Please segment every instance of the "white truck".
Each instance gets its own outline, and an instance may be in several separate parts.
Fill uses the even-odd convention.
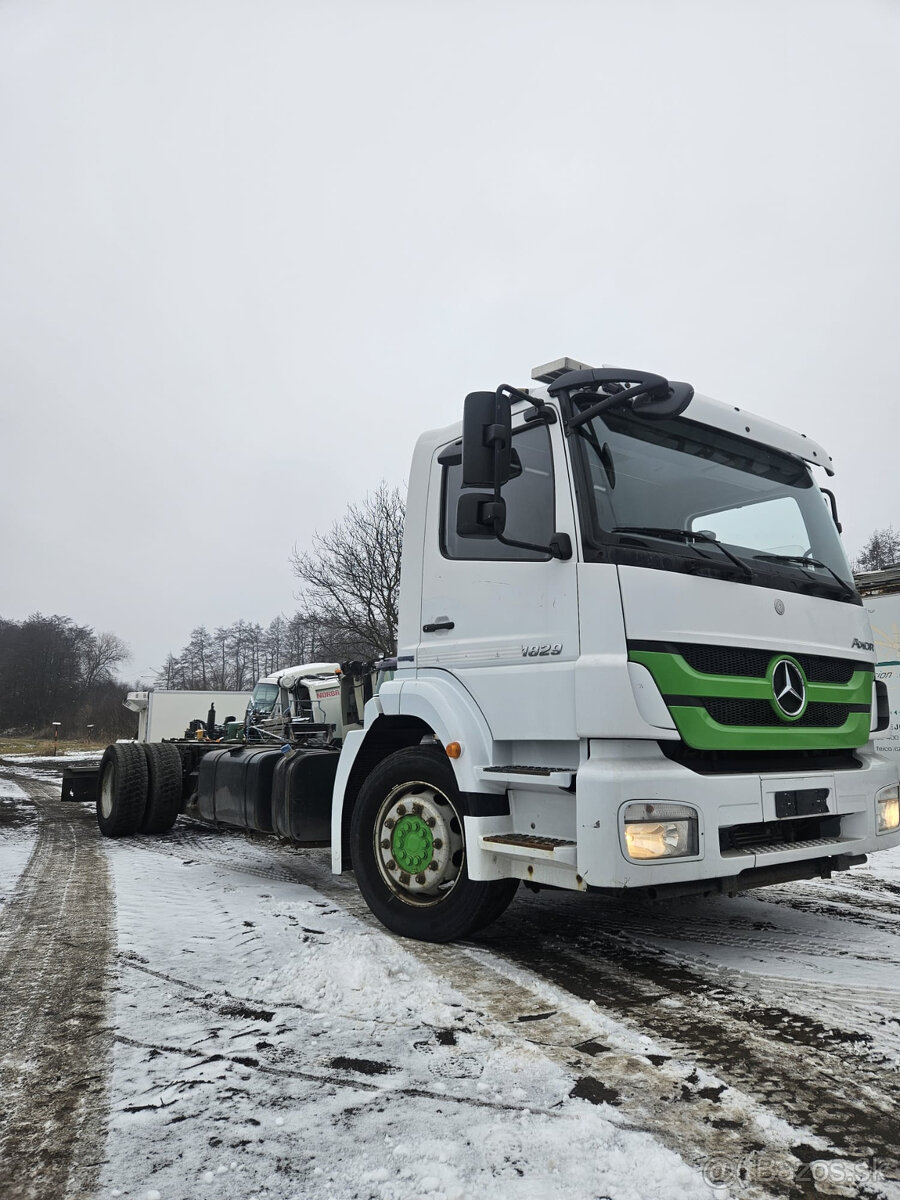
[[[422,435],[413,454],[404,542],[396,672],[365,703],[362,722],[346,721],[340,746],[317,731],[282,746],[108,747],[99,770],[97,818],[106,836],[166,829],[181,810],[214,822],[281,834],[300,846],[330,844],[334,872],[351,869],[372,912],[398,934],[437,942],[463,937],[500,915],[521,880],[532,886],[666,895],[676,893],[735,893],[767,883],[830,875],[900,841],[898,765],[877,755],[870,738],[889,723],[883,680],[873,685],[875,658],[870,624],[839,541],[834,497],[814,482],[813,471],[832,474],[831,458],[813,440],[647,372],[589,366],[566,359],[536,369],[528,390],[506,385],[466,397],[463,423]]]
[[[128,692],[123,706],[138,714],[137,742],[146,743],[181,738],[192,721],[207,721],[210,708],[214,705],[219,724],[229,717],[244,717],[250,698],[250,693],[227,691],[166,690],[148,689]]]
[[[856,581],[872,626],[876,660],[875,679],[883,683],[887,691],[890,724],[876,735],[874,741],[877,752],[900,765],[900,565],[884,570],[856,574]]]
[[[333,726],[339,733],[342,722],[341,709],[340,665],[336,663],[314,663],[285,667],[259,680],[255,686],[249,701],[247,720],[248,730],[253,730],[261,739],[284,741],[293,725],[311,723]]]

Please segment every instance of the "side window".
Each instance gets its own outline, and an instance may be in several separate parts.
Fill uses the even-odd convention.
[[[536,424],[522,427],[512,435],[513,459],[519,468],[515,476],[504,485],[501,492],[507,506],[506,537],[547,546],[555,531],[555,506],[550,434],[547,425]],[[441,549],[445,557],[455,559],[541,561],[549,559],[550,554],[507,546],[493,538],[460,538],[456,532],[456,511],[461,489],[461,452],[456,445],[443,453]]]

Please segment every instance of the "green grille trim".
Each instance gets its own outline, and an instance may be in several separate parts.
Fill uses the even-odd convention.
[[[868,741],[871,721],[869,712],[851,714],[843,725],[833,728],[800,727],[789,724],[779,727],[743,727],[725,726],[715,722],[703,707],[672,707],[670,712],[680,735],[687,745],[698,750],[776,750],[855,749]]]
[[[865,711],[851,712],[844,724],[835,728],[799,727],[785,718],[783,726],[728,726],[719,724],[700,706],[686,706],[670,703],[669,708],[679,733],[687,745],[700,750],[729,749],[789,749],[854,748],[865,744],[869,738],[873,673],[862,669],[854,672],[850,680],[843,684],[806,682],[807,704],[826,703],[863,707]],[[703,674],[693,669],[680,654],[636,649],[629,652],[629,660],[646,666],[663,696],[680,697],[769,700],[774,713],[781,716],[774,702],[771,679],[775,664],[784,657],[798,664],[791,654],[774,653],[765,678]]]
[[[757,678],[703,674],[692,669],[682,656],[663,652],[631,651],[628,659],[646,666],[663,694],[771,700],[773,695],[771,680],[773,666],[781,657],[795,661],[790,654],[779,654],[773,657],[765,678]],[[859,670],[855,672],[846,684],[818,683],[806,683],[808,703],[825,702],[848,704],[871,704],[872,672]]]

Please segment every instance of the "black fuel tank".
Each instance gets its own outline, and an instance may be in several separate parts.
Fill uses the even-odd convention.
[[[331,836],[332,791],[339,758],[339,752],[323,749],[294,750],[276,765],[272,793],[272,828],[276,834],[299,845],[329,845]]]
[[[276,767],[283,758],[281,749],[240,747],[242,748],[208,752],[200,761],[198,779],[198,808],[203,819],[217,823],[265,832],[272,832],[272,801],[273,779]]]

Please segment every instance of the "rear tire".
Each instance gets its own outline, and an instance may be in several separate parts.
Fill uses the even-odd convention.
[[[105,837],[122,837],[136,833],[142,822],[147,803],[148,783],[147,759],[142,745],[133,743],[118,743],[107,747],[100,764],[98,793],[96,807],[98,826]]]
[[[351,823],[351,849],[358,886],[371,911],[389,929],[402,936],[430,942],[447,942],[462,938],[500,916],[512,899],[518,880],[470,881],[466,868],[464,818],[467,809],[448,759],[440,749],[419,745],[396,752],[379,764],[364,782],[356,802]]]
[[[139,832],[150,834],[160,834],[168,832],[175,823],[181,807],[183,784],[182,759],[177,747],[167,743],[147,743],[143,745],[148,769],[148,792],[146,808]]]

